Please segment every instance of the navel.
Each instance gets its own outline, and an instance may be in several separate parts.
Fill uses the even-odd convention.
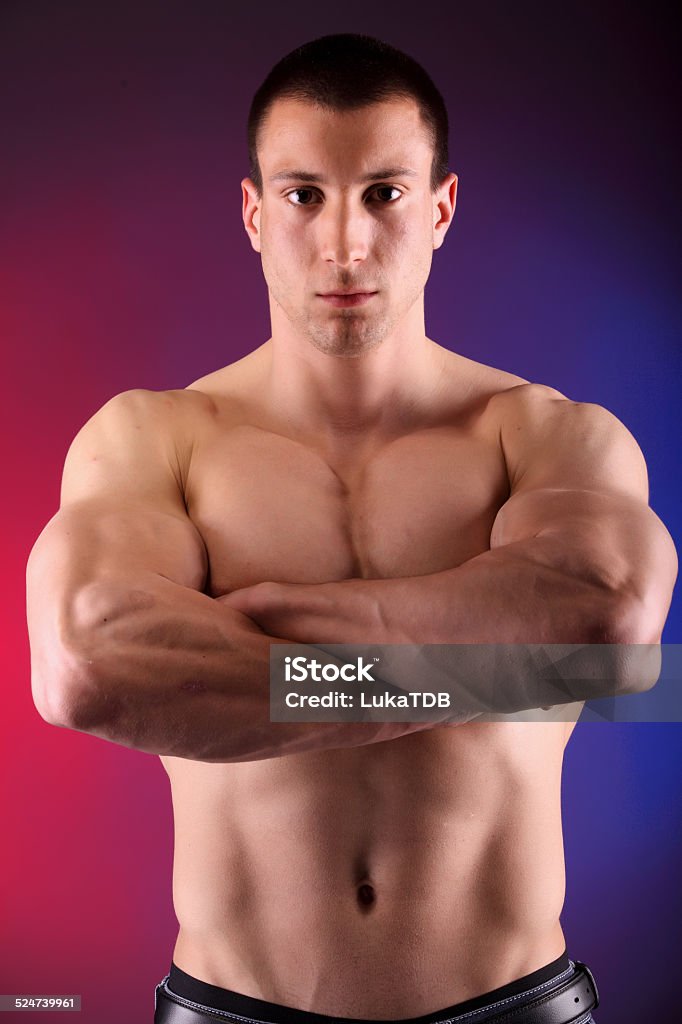
[[[364,883],[358,887],[357,896],[359,904],[364,907],[370,907],[376,902],[376,893],[372,885]]]

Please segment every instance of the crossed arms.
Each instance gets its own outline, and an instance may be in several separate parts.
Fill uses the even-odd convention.
[[[46,720],[144,750],[206,760],[247,760],[326,747],[352,746],[396,737],[429,726],[403,723],[270,723],[268,713],[269,643],[345,643],[659,643],[677,572],[677,557],[669,533],[649,506],[646,467],[637,443],[617,419],[599,406],[573,403],[542,385],[523,385],[495,397],[512,493],[496,517],[488,551],[451,570],[417,577],[382,580],[350,580],[311,585],[268,582],[213,600],[201,592],[208,568],[205,547],[185,510],[171,422],[177,422],[187,393],[130,391],[113,398],[79,433],[66,459],[61,508],[33,547],[27,573],[33,692],[37,708]]]

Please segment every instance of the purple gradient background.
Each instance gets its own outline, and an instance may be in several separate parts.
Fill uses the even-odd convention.
[[[304,5],[234,10],[227,2],[80,4],[15,2],[0,10],[2,153],[0,157],[0,315],[6,372],[3,399],[5,576],[3,630],[5,665],[0,993],[82,993],[86,1024],[145,1024],[152,1020],[153,988],[169,966],[176,930],[171,901],[172,819],[167,779],[157,758],[44,724],[31,702],[23,569],[33,540],[57,509],[63,456],[78,429],[109,397],[127,388],[174,389],[246,353],[269,336],[265,285],[241,224],[239,180],[248,172],[244,126],[251,96],[274,61],[303,41],[332,31],[366,31],[404,49],[423,62],[444,94],[451,115],[451,166],[461,179],[457,214],[444,248],[436,253],[427,293],[427,331],[451,349],[609,408],[634,432],[649,463],[652,507],[679,538],[679,226],[675,39],[661,7],[650,12],[640,5],[457,3],[445,9],[420,3],[411,18],[394,5],[345,4],[338,15]],[[562,919],[571,956],[590,963],[602,995],[598,1024],[664,1023],[677,1018],[681,834],[681,751],[678,725],[579,724],[567,749],[563,796],[568,893]],[[680,605],[675,601],[663,640],[681,642]],[[114,989],[126,1012],[107,1007]]]

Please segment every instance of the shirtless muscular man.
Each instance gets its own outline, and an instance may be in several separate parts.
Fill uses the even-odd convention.
[[[272,336],[250,354],[176,391],[129,390],[112,398],[80,429],[65,459],[60,508],[36,540],[27,568],[33,699],[45,721],[160,756],[170,781],[175,819],[173,894],[179,929],[169,973],[156,988],[156,1024],[228,1021],[304,1024],[361,1021],[544,1024],[587,1024],[597,1000],[589,967],[569,959],[560,919],[565,887],[560,808],[562,757],[582,704],[568,721],[271,723],[269,712],[270,643],[659,643],[678,566],[672,540],[649,505],[646,464],[632,434],[608,411],[454,353],[425,335],[424,292],[434,250],[442,246],[456,207],[457,177],[447,169],[447,117],[442,99],[426,72],[410,57],[370,37],[344,34],[311,41],[279,61],[256,94],[250,113],[251,176],[242,181],[244,227],[267,280]]]

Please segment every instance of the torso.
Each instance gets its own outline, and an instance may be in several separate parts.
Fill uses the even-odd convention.
[[[418,1016],[499,987],[556,959],[566,946],[559,920],[565,889],[560,797],[562,755],[580,710],[576,705],[573,721],[477,722],[419,732],[381,743],[248,762],[216,764],[161,757],[171,782],[175,818],[174,905],[180,928],[173,958],[178,967],[209,983],[289,1006],[329,1015],[388,1018]],[[186,388],[192,436],[181,457],[188,512],[206,543],[210,566],[207,593],[214,597],[263,580],[315,583],[354,577],[397,577],[436,572],[457,565],[488,549],[492,520],[509,495],[509,478],[499,438],[499,405],[492,397],[525,382],[519,378],[454,355],[446,363],[452,375],[452,399],[428,422],[409,434],[332,452],[288,433],[254,402],[265,346],[253,355]]]

